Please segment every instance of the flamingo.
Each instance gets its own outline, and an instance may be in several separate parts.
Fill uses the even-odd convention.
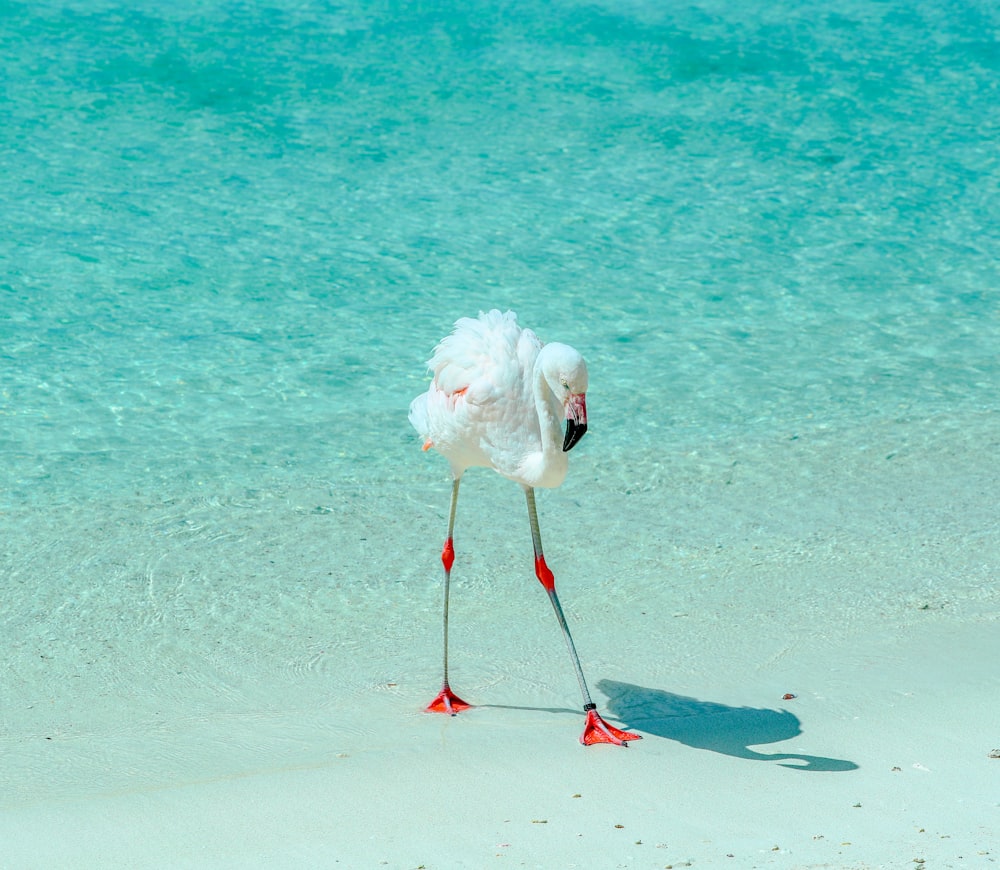
[[[588,690],[582,667],[555,589],[555,581],[543,554],[534,491],[536,487],[556,488],[564,481],[568,468],[567,454],[587,432],[585,393],[588,386],[588,369],[580,352],[562,343],[542,344],[533,331],[519,327],[515,313],[496,310],[457,320],[453,332],[439,343],[427,365],[434,375],[427,391],[412,400],[408,419],[424,440],[423,450],[434,449],[449,461],[453,478],[447,536],[440,556],[444,567],[443,650],[443,680],[441,690],[425,710],[454,715],[473,706],[454,693],[448,680],[448,618],[450,577],[455,557],[453,537],[460,480],[469,467],[487,467],[520,484],[525,494],[534,553],[535,576],[548,594],[570,654],[582,694],[585,723],[581,744],[610,743],[623,746],[641,736],[617,729],[602,720]],[[565,436],[561,430],[561,419],[566,421]]]

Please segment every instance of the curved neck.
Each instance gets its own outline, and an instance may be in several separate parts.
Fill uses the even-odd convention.
[[[534,399],[540,427],[543,453],[561,453],[562,432],[559,414],[559,403],[552,391],[544,374],[542,363],[542,354],[539,354],[534,367]]]

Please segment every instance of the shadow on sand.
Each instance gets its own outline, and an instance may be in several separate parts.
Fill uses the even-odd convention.
[[[596,685],[608,698],[607,711],[619,719],[625,728],[677,741],[693,748],[702,749],[749,760],[797,762],[780,765],[796,770],[832,772],[852,771],[859,766],[851,761],[792,753],[765,754],[751,750],[750,746],[775,743],[793,738],[801,733],[800,721],[789,711],[729,706],[674,694],[668,692],[610,680],[602,680]]]

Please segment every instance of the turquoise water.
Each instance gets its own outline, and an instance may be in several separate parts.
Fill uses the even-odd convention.
[[[407,437],[404,411],[432,345],[456,317],[494,306],[513,308],[544,337],[579,345],[595,370],[597,427],[612,431],[652,412],[666,440],[757,428],[799,427],[808,416],[837,420],[889,413],[901,405],[924,414],[957,407],[997,407],[1000,90],[993,4],[770,4],[765,11],[713,3],[663,10],[661,4],[397,5],[6,4],[4,12],[3,254],[3,439],[6,502],[83,498],[140,485],[183,489],[192,477],[248,482],[269,476],[362,474]]]
[[[87,697],[119,689],[138,730],[157,709],[217,704],[237,712],[291,688],[273,685],[307,674],[309,691],[328,692],[345,678],[329,649],[364,650],[332,625],[374,595],[391,641],[351,686],[401,681],[391,656],[438,623],[413,626],[391,608],[403,600],[436,606],[436,557],[447,496],[446,465],[422,455],[405,419],[408,403],[427,383],[422,364],[456,317],[510,307],[543,338],[576,345],[591,365],[590,434],[574,457],[589,487],[569,490],[585,522],[596,522],[611,495],[643,488],[665,501],[703,480],[683,457],[725,470],[749,449],[764,469],[780,467],[779,444],[816,443],[809,460],[828,477],[876,438],[888,456],[907,444],[963,443],[960,483],[995,477],[1000,376],[1000,10],[991,2],[600,3],[117,3],[94,1],[0,4],[2,235],[0,239],[0,516],[5,587],[2,630],[16,648],[5,676],[7,735],[35,734],[38,698],[77,705],[58,720],[78,728]],[[65,675],[90,663],[90,693],[66,688]],[[399,551],[427,545],[428,559],[414,561]],[[434,688],[434,652],[421,679]]]

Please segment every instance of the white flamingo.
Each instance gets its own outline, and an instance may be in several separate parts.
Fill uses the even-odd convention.
[[[409,420],[425,440],[424,450],[433,448],[447,458],[454,474],[447,536],[441,556],[445,572],[444,597],[444,653],[442,689],[426,710],[454,715],[472,706],[453,693],[448,681],[448,610],[450,575],[454,560],[453,534],[460,480],[467,467],[487,466],[524,487],[533,544],[536,576],[547,592],[567,644],[583,696],[586,723],[580,741],[585,744],[605,742],[622,745],[641,736],[612,727],[600,717],[588,691],[582,668],[555,589],[554,577],[545,562],[535,504],[534,487],[556,488],[563,482],[568,468],[567,453],[587,431],[585,393],[589,382],[585,360],[574,348],[558,343],[543,345],[531,330],[519,328],[515,313],[493,310],[476,318],[459,318],[452,333],[440,342],[428,364],[434,374],[429,389],[411,402]],[[565,437],[560,429],[563,418],[566,422]]]

